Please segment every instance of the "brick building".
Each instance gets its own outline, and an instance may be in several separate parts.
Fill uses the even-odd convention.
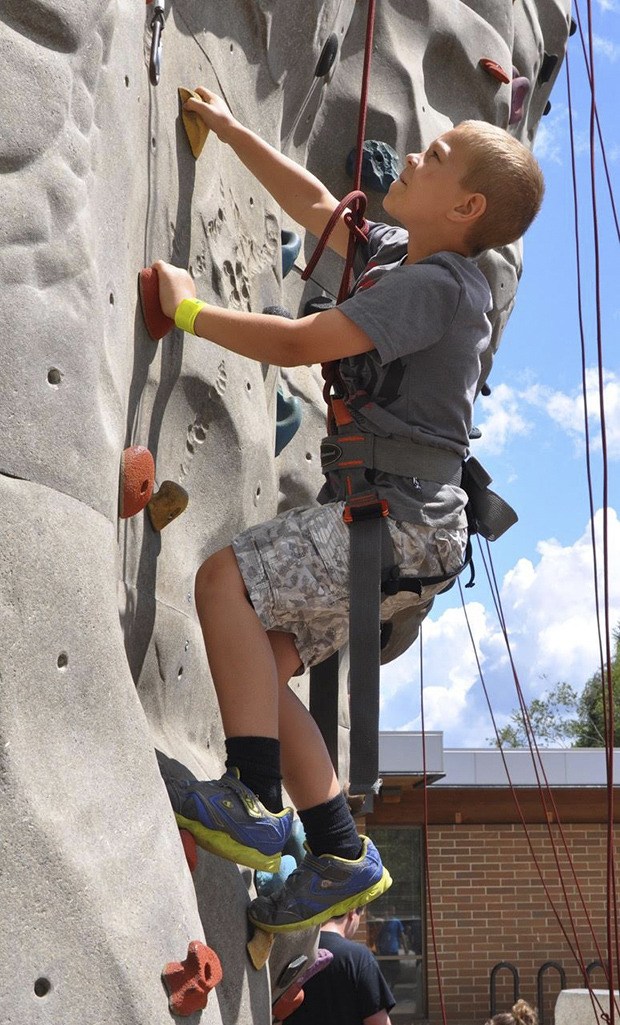
[[[490,974],[496,964],[508,961],[519,973],[520,995],[533,1004],[539,1003],[537,978],[540,967],[553,960],[565,971],[565,983],[570,989],[584,984],[568,941],[575,948],[567,901],[575,923],[581,956],[586,966],[606,955],[607,791],[603,750],[545,750],[540,753],[549,791],[543,803],[529,750],[505,753],[514,797],[499,750],[443,750],[441,733],[426,735],[428,837],[424,836],[424,798],[421,735],[398,732],[381,734],[380,763],[383,788],[366,820],[365,830],[376,842],[395,881],[390,891],[367,909],[364,939],[374,950],[399,1002],[391,1016],[395,1025],[442,1022],[428,905],[432,898],[436,945],[445,1007],[450,1025],[483,1025],[490,1010]],[[560,970],[552,965],[542,975],[542,1025],[553,1024],[553,1009],[560,986]],[[495,977],[495,1011],[506,1010],[512,1005],[515,980],[509,968],[498,968]],[[591,967],[592,985],[604,987],[602,970]],[[620,751],[615,752],[616,778],[620,779]],[[550,905],[556,904],[566,937]],[[583,903],[591,919],[598,947],[589,927]],[[428,843],[428,871],[424,853]]]

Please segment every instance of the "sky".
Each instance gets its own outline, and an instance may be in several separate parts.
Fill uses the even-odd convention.
[[[491,396],[477,399],[474,420],[483,436],[470,447],[494,479],[491,486],[518,511],[519,522],[489,547],[515,665],[526,701],[541,696],[561,680],[580,690],[600,664],[594,589],[592,533],[595,537],[599,571],[603,564],[603,483],[589,141],[590,93],[579,32],[568,41],[578,187],[580,248],[594,516],[593,526],[588,493],[567,88],[564,64],[551,92],[551,112],[541,120],[534,148],[546,178],[546,196],[541,213],[525,237],[523,271],[513,312],[504,332],[490,377]],[[445,747],[488,747],[494,734],[458,586],[438,599],[422,630],[422,664],[419,643],[382,670],[382,730],[420,730],[420,678],[424,683],[425,729],[443,731]],[[620,299],[620,247],[598,144],[596,151],[604,411],[607,439],[607,519],[610,621],[613,630],[620,622]],[[513,673],[477,542],[474,538],[475,587],[463,591],[467,616],[498,727],[503,726],[518,703]],[[620,125],[616,101],[620,85],[620,0],[592,0],[595,96],[616,206],[620,213]],[[587,41],[587,6],[579,0],[582,27]]]

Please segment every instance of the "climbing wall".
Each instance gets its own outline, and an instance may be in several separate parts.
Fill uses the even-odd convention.
[[[154,1024],[171,1020],[163,968],[189,957],[186,974],[169,972],[172,989],[194,978],[196,1002],[174,1004],[174,1012],[202,1006],[216,974],[201,958],[202,943],[217,953],[223,972],[201,1020],[268,1024],[282,969],[300,952],[314,958],[315,931],[275,944],[270,958],[273,984],[247,957],[245,908],[253,892],[252,874],[201,852],[192,877],[159,774],[155,750],[200,777],[220,774],[224,739],[193,605],[193,578],[199,563],[240,529],[314,495],[320,483],[316,452],[322,425],[318,374],[308,367],[282,374],[176,332],[157,345],[146,334],[136,301],[136,273],[158,256],[192,269],[200,295],[231,308],[256,311],[283,302],[295,312],[310,294],[336,291],[340,270],[328,255],[305,290],[298,277],[311,239],[283,282],[280,243],[281,212],[225,147],[210,137],[198,162],[194,161],[179,116],[177,87],[203,84],[224,95],[238,118],[320,174],[337,195],[350,191],[345,162],[355,140],[366,4],[352,0],[227,0],[168,0],[162,7],[161,63],[150,60],[154,4],[130,0],[3,0],[0,13],[0,295],[2,369],[0,373],[0,867],[0,1021]],[[506,125],[513,111],[513,131],[531,143],[558,70],[568,30],[568,0],[380,0],[378,14],[367,136],[404,151],[425,145],[436,133],[467,116]],[[122,452],[133,446],[147,447],[154,459],[154,494],[169,480],[189,493],[188,508],[159,532],[144,513],[119,518],[119,476]],[[494,352],[514,300],[522,253],[517,244],[483,259],[496,299]],[[302,427],[275,460],[277,389],[302,412]],[[323,78],[313,75],[322,49],[331,33],[337,41],[336,60]],[[493,60],[519,88],[487,71],[479,60]],[[379,216],[381,193],[370,189],[370,216]]]

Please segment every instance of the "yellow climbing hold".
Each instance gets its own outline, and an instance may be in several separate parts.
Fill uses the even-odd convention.
[[[267,961],[275,938],[274,934],[265,932],[259,929],[256,929],[251,939],[247,944],[247,948],[250,958],[255,969],[259,970],[263,968]]]
[[[183,123],[194,159],[198,159],[201,153],[209,133],[209,130],[199,116],[193,112],[184,109],[183,104],[191,97],[200,100],[201,98],[195,91],[187,89],[179,86],[178,91],[182,106],[181,113]]]

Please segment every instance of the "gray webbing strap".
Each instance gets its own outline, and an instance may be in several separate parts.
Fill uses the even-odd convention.
[[[382,517],[354,521],[350,526],[350,732],[350,794],[377,793],[380,785],[379,774],[379,696],[380,674],[381,545]]]
[[[339,690],[339,653],[335,652],[321,663],[310,668],[310,684],[309,709],[322,734],[336,774],[339,775],[338,720]]]

